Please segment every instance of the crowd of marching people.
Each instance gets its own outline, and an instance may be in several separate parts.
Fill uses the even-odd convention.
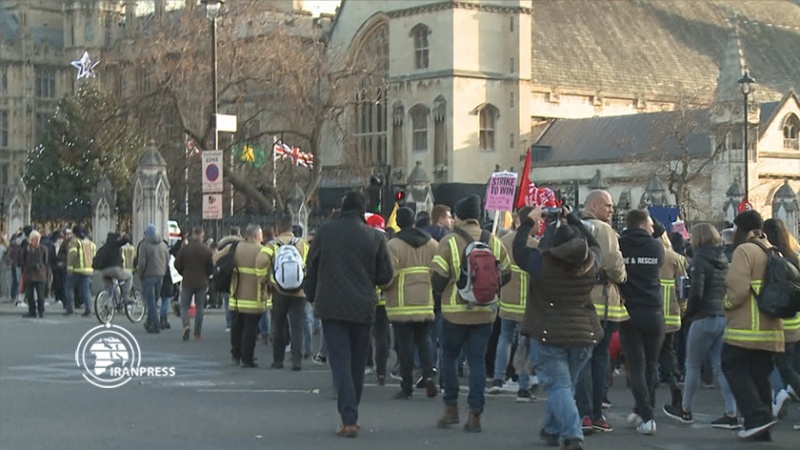
[[[91,314],[90,281],[93,269],[102,272],[104,280],[139,281],[147,306],[146,330],[154,334],[168,327],[169,300],[178,296],[183,340],[201,340],[205,304],[224,306],[233,363],[243,368],[256,368],[256,341],[272,345],[271,369],[301,370],[305,359],[330,367],[341,421],[337,434],[356,438],[360,428],[358,409],[366,376],[372,374],[381,387],[392,376],[401,382],[395,399],[408,401],[419,389],[428,397],[443,396],[444,410],[436,424],[444,429],[463,422],[465,431],[481,432],[486,396],[514,389],[517,402],[533,402],[540,387],[547,399],[539,436],[548,445],[581,450],[587,435],[615,430],[603,411],[613,406],[608,391],[616,373],[624,373],[635,403],[625,425],[644,435],[656,434],[660,412],[670,420],[691,425],[699,387],[716,379],[722,398],[714,428],[737,430],[741,439],[771,441],[771,430],[800,392],[800,316],[797,311],[800,246],[780,219],[763,220],[757,211],[744,211],[722,233],[706,222],[693,225],[688,242],[678,233],[669,233],[644,210],[628,211],[622,231],[612,228],[613,199],[606,191],[591,191],[581,213],[562,208],[524,207],[517,211],[513,228],[494,233],[480,221],[484,214],[480,197],[468,196],[451,208],[437,204],[430,213],[418,213],[406,207],[397,208],[390,228],[379,215],[367,214],[364,194],[353,191],[344,196],[340,209],[305,240],[287,217],[266,228],[252,224],[208,246],[201,228],[193,229],[185,241],[171,246],[149,225],[136,247],[127,235],[110,234],[98,250],[80,227],[46,238],[27,228],[4,243],[5,263],[22,283],[30,317],[42,317],[49,288],[70,316],[82,301],[85,316]],[[466,416],[459,405],[459,380],[467,378]],[[655,394],[660,383],[669,389],[668,402],[659,408]],[[312,353],[312,332],[322,334],[320,351]],[[177,294],[169,261],[182,278]],[[393,350],[397,363],[393,369],[387,363]],[[122,290],[124,300],[130,302],[130,287]]]

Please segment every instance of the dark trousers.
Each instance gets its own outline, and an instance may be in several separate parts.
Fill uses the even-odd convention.
[[[630,372],[630,387],[636,403],[634,412],[640,416],[644,422],[652,421],[655,402],[655,391],[657,379],[657,365],[664,338],[663,323],[663,316],[659,314],[654,314],[636,321],[633,319],[620,323],[620,340]]]
[[[751,429],[767,424],[773,420],[772,409],[772,392],[769,378],[774,366],[774,353],[762,350],[752,350],[734,346],[724,343],[722,353],[722,367],[724,376],[728,382],[744,421],[744,429]]]
[[[231,331],[231,353],[233,358],[240,361],[244,364],[252,364],[254,361],[254,351],[258,329],[258,322],[261,314],[252,314],[237,312],[234,312],[233,325]]]
[[[337,393],[338,412],[344,425],[356,425],[358,421],[358,409],[363,389],[367,352],[369,346],[371,325],[358,323],[332,320],[322,320],[323,334],[328,353],[328,362],[331,369],[334,387]]]
[[[412,394],[414,385],[413,378],[414,358],[415,350],[418,352],[423,379],[429,379],[433,377],[432,364],[433,359],[432,354],[430,338],[430,333],[431,321],[423,322],[393,322],[399,363],[400,364],[401,386],[402,391],[408,394]]]
[[[795,347],[799,344],[796,342],[785,344],[785,352],[780,353],[776,353],[774,357],[775,365],[785,386],[791,386],[795,392],[800,392],[800,375],[796,369],[795,359],[797,358]]]
[[[46,282],[42,281],[26,281],[25,286],[25,296],[29,310],[29,314],[34,315],[38,312],[40,316],[44,313],[44,295]],[[36,300],[34,300],[34,293],[36,296]]]
[[[680,375],[674,343],[677,332],[666,333],[664,339],[661,349],[658,363],[660,370],[663,375],[662,379],[669,384],[671,393],[675,396],[680,395],[680,388],[678,384]],[[677,401],[677,406],[680,406],[680,401]],[[673,400],[677,400],[676,396]]]
[[[586,364],[580,374],[576,386],[575,397],[580,416],[584,417],[589,416],[593,420],[601,420],[603,416],[602,403],[607,394],[610,374],[610,344],[612,336],[618,328],[618,322],[604,321],[603,326],[604,336],[593,348],[591,359]]]
[[[287,335],[291,344],[291,362],[293,367],[301,367],[303,355],[303,322],[305,318],[305,308],[306,302],[304,298],[288,296],[274,291],[273,298],[273,307],[271,315],[273,344],[273,363],[283,363],[285,356],[285,348],[287,344]]]
[[[387,369],[387,363],[389,355],[390,342],[389,337],[389,323],[386,311],[385,306],[377,306],[375,318],[375,322],[372,328],[372,339],[368,353],[367,366],[374,366],[377,377],[386,377]],[[374,349],[374,359],[373,356],[373,347]]]

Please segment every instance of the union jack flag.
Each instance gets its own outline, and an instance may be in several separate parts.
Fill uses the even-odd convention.
[[[314,158],[311,153],[301,151],[300,147],[295,146],[291,147],[281,140],[275,139],[274,146],[275,159],[290,159],[294,165],[306,167],[310,169],[313,168]]]

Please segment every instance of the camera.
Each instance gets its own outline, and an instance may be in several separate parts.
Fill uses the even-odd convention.
[[[681,276],[679,280],[679,298],[684,299],[688,299],[691,287],[691,281],[689,277],[685,276]]]

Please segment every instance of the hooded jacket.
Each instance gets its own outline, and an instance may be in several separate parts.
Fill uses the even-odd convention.
[[[589,232],[580,226],[585,238],[576,238],[550,248],[543,252],[537,248],[528,248],[524,233],[529,233],[533,225],[532,221],[526,221],[521,226],[514,242],[514,256],[519,261],[528,260],[523,265],[531,278],[528,288],[528,300],[521,328],[522,333],[547,345],[562,346],[579,346],[594,345],[603,338],[603,330],[592,300],[592,291],[595,285],[598,270],[595,253],[599,248]],[[590,243],[595,249],[590,250]]]
[[[663,315],[663,300],[660,282],[660,270],[665,258],[664,248],[661,242],[650,235],[646,230],[636,228],[623,231],[619,243],[627,275],[627,281],[620,285],[620,290],[629,314],[633,320],[636,315],[653,314]]]
[[[307,260],[307,273],[304,284],[304,288],[308,301],[314,304],[317,315],[321,320],[334,320],[362,324],[370,324],[374,322],[378,298],[375,287],[388,285],[393,279],[393,271],[387,248],[385,235],[380,231],[369,227],[365,222],[363,211],[348,210],[343,211],[339,219],[326,222],[319,228],[312,241]]]
[[[145,277],[152,276],[164,277],[167,270],[167,266],[169,258],[167,244],[157,235],[147,236],[140,244],[137,257],[137,267],[136,271],[140,278],[144,279]]]
[[[389,254],[394,272],[394,276],[390,284],[383,289],[383,293],[386,299],[386,310],[389,320],[395,322],[416,322],[434,320],[434,303],[428,268],[436,253],[439,243],[427,233],[415,228],[405,228],[396,234],[387,244]]]
[[[709,317],[724,316],[723,302],[726,291],[725,278],[727,274],[729,265],[723,246],[706,245],[696,249],[690,276],[691,284],[684,320],[693,321]]]

